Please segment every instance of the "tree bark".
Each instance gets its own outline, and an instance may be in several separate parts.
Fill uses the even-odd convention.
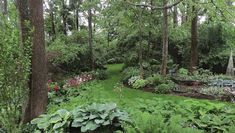
[[[50,10],[51,26],[52,38],[54,39],[56,35],[56,29],[55,22],[54,18],[55,18],[53,10],[54,8],[54,2],[51,1],[49,4]]]
[[[166,76],[167,72],[167,62],[168,58],[167,60],[168,54],[168,12],[166,7],[164,10],[163,8],[163,24],[162,29],[163,27],[162,31],[163,30],[162,38],[163,44],[162,55],[162,59],[161,74],[164,76]],[[163,0],[163,5],[166,6],[167,6],[167,2],[168,4],[167,0]]]
[[[148,36],[148,51],[147,55],[150,59],[150,54],[151,56],[150,51],[151,45],[152,33],[153,32],[149,31]],[[153,12],[153,11],[152,7],[150,9],[150,13],[151,17],[149,18],[152,18]],[[150,0],[150,6],[152,6],[153,6],[153,0]],[[152,21],[151,20],[149,25],[151,30],[152,26]]]
[[[173,19],[174,27],[177,27],[178,25],[178,15],[177,6],[174,6],[173,13]]]
[[[78,21],[79,17],[79,10],[77,9],[75,9],[75,20],[76,26],[76,30],[79,31],[79,19]]]
[[[197,26],[198,18],[197,12],[195,6],[193,6],[192,9],[193,17],[191,23],[191,51],[190,49],[191,53],[190,64],[190,70],[189,68],[190,74],[193,74],[194,70],[196,70],[196,68],[198,61],[198,35],[197,31],[198,25]]]
[[[67,23],[67,18],[65,12],[65,7],[66,9],[65,2],[66,1],[62,0],[62,6],[63,12],[62,13],[63,27],[63,32],[66,36],[67,34],[67,26],[66,21]]]
[[[32,38],[32,64],[31,77],[29,87],[29,92],[28,101],[25,109],[23,113],[23,122],[26,123],[37,117],[42,114],[46,109],[48,97],[47,99],[47,87],[46,89],[47,73],[46,61],[45,50],[44,29],[43,11],[43,7],[42,0],[18,0],[18,4],[20,13],[21,32],[22,41],[23,45],[28,37],[28,33],[25,33],[24,29],[22,29],[22,23],[24,27],[25,26],[24,24],[25,18],[28,19],[26,11],[28,11],[25,9],[29,9],[30,15],[30,20],[34,30],[33,29]],[[29,3],[28,8],[26,3]],[[22,7],[26,8],[24,9],[20,8]],[[27,16],[21,16],[22,15],[26,15]]]
[[[93,71],[95,68],[94,62],[93,51],[93,37],[92,22],[92,11],[90,6],[90,9],[88,11],[88,23],[89,37],[88,41],[90,52],[90,64]]]

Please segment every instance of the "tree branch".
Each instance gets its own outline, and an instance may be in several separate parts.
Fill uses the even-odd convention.
[[[144,4],[135,4],[130,2],[126,0],[124,0],[127,4],[138,7],[142,7],[146,8],[149,7],[153,9],[151,10],[159,10],[168,9],[173,7],[177,5],[183,1],[184,0],[179,0],[176,2],[170,5],[167,5],[162,7],[158,7],[150,5]]]

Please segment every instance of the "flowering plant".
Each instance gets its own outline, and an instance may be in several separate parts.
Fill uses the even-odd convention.
[[[60,88],[57,82],[52,82],[52,80],[48,80],[47,87],[49,92],[52,91],[58,92],[60,89]]]

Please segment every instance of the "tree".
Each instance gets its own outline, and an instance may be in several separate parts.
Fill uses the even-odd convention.
[[[91,7],[89,7],[88,12],[88,27],[89,37],[88,41],[90,54],[90,62],[92,64],[90,64],[93,71],[95,68],[94,62],[93,51],[93,37],[92,22],[92,11]],[[89,1],[91,4],[91,0]]]
[[[164,8],[163,11],[163,17],[162,32],[162,41],[163,45],[162,54],[162,59],[161,74],[164,76],[166,76],[167,72],[167,65],[168,49],[168,13],[167,8]],[[168,0],[163,0],[163,6],[166,7],[168,2],[166,1]]]
[[[191,26],[191,48],[190,53],[191,51],[190,65],[189,72],[192,74],[196,69],[198,62],[198,29],[197,31],[198,27],[198,17],[197,10],[195,5],[193,5],[192,8],[192,13],[193,17],[192,15]]]
[[[21,120],[25,123],[30,121],[34,118],[39,116],[41,114],[46,110],[47,102],[47,90],[46,86],[47,76],[46,59],[45,52],[44,28],[43,17],[43,5],[42,0],[35,1],[33,0],[17,0],[19,12],[21,29],[21,38],[22,44],[25,44],[28,38],[29,32],[29,30],[27,30],[27,25],[24,23],[29,20],[33,28],[32,36],[32,50],[31,69],[31,73],[29,83],[29,94],[28,98],[23,114],[23,120]],[[28,16],[28,12],[30,13],[30,17]]]

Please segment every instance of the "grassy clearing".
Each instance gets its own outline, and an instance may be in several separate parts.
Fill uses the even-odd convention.
[[[229,103],[225,103],[217,101],[201,100],[183,97],[168,95],[160,95],[147,92],[144,92],[140,90],[130,89],[121,85],[120,80],[121,76],[122,64],[117,64],[113,65],[107,65],[108,78],[107,80],[99,81],[94,81],[86,84],[85,86],[87,90],[82,92],[81,96],[73,98],[68,102],[60,104],[61,105],[50,105],[48,111],[49,112],[53,112],[57,110],[62,108],[67,109],[72,109],[78,106],[94,102],[112,102],[116,103],[120,106],[125,108],[126,107],[131,107],[139,103],[136,102],[138,99],[149,100],[156,98],[160,98],[164,101],[165,100],[171,100],[175,102],[181,102],[181,101],[190,99],[191,100],[208,103],[215,103],[232,105]]]

